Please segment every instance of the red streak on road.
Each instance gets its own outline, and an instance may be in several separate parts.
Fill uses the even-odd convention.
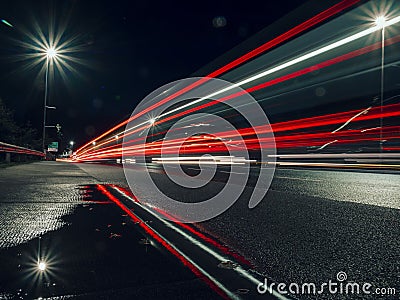
[[[98,190],[106,196],[125,212],[133,221],[141,226],[145,231],[149,235],[166,249],[177,258],[187,267],[198,277],[203,280],[206,284],[220,296],[225,299],[230,299],[226,293],[221,290],[217,285],[201,272],[200,270],[177,251],[165,240],[160,236],[151,228],[139,218],[127,207],[117,198],[108,191],[104,185],[97,185]]]

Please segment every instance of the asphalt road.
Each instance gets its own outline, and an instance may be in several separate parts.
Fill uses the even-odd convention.
[[[0,174],[0,299],[178,299],[187,299],[188,295],[201,299],[219,299],[218,294],[199,277],[162,247],[158,247],[144,231],[146,224],[136,224],[114,201],[106,186],[72,164],[52,162],[39,162],[3,168]],[[38,269],[38,261],[46,263],[47,267],[43,272]]]
[[[250,210],[247,206],[251,186],[247,188],[242,196],[228,211],[216,218],[196,225],[200,230],[209,234],[236,250],[252,262],[258,272],[275,281],[288,284],[309,282],[320,284],[336,279],[337,273],[345,271],[349,282],[370,283],[374,288],[396,288],[397,296],[365,295],[344,295],[325,293],[321,295],[295,295],[301,299],[354,299],[398,299],[400,287],[400,178],[398,173],[383,173],[370,171],[287,169],[277,169],[271,187],[263,201],[255,208]],[[78,166],[98,179],[122,185],[126,184],[121,168],[99,165],[82,164]],[[159,167],[153,166],[153,177],[160,186],[170,184]],[[211,194],[223,184],[223,173],[217,181],[212,183],[209,189]],[[192,192],[187,198],[196,198],[196,193]]]
[[[181,238],[186,231],[177,230],[151,216],[139,205],[130,204],[128,199],[113,186],[127,187],[121,167],[95,164],[73,164],[49,162],[42,162],[3,169],[0,175],[1,198],[0,243],[0,260],[6,271],[1,274],[0,287],[3,298],[18,290],[18,273],[12,268],[22,264],[9,259],[36,248],[39,236],[43,236],[43,243],[57,239],[64,241],[63,247],[70,243],[82,251],[69,252],[68,259],[73,261],[76,256],[79,264],[85,262],[92,267],[86,268],[80,265],[84,272],[94,271],[96,265],[106,266],[98,279],[89,284],[80,286],[75,282],[61,285],[71,293],[89,296],[100,286],[105,290],[138,296],[138,278],[133,276],[139,256],[143,269],[160,270],[161,274],[153,291],[158,290],[166,298],[176,291],[183,298],[190,296],[198,298],[216,298],[220,296],[174,258],[162,247],[149,247],[155,257],[143,261],[143,226],[139,229],[110,201],[115,197],[128,204],[126,208],[145,219],[160,233],[201,265],[203,269],[232,290],[235,296],[251,298],[256,295],[256,284],[246,286],[241,277],[252,276],[260,280],[265,277],[278,283],[314,283],[318,285],[336,279],[337,272],[345,272],[349,282],[370,283],[375,288],[396,288],[397,296],[364,295],[342,295],[325,292],[320,295],[296,294],[294,298],[311,299],[397,299],[400,291],[400,225],[400,181],[397,173],[385,174],[374,172],[286,169],[277,169],[271,187],[263,201],[253,210],[248,209],[247,200],[251,191],[251,183],[237,202],[225,213],[209,221],[197,224],[190,230],[203,240],[210,251],[204,254],[190,243],[191,237]],[[231,273],[227,274],[215,267],[219,254],[215,254],[213,247],[226,257],[234,253],[232,260],[244,264],[251,262],[246,270],[255,270],[238,277]],[[89,250],[99,243],[111,247],[116,240],[120,244],[106,253],[121,253],[117,261],[110,256],[104,259],[100,247],[87,262]],[[227,169],[220,168],[217,178],[208,188],[210,193],[222,187]],[[154,165],[152,175],[160,186],[169,184],[168,180],[159,167]],[[50,296],[57,292],[49,292],[49,286],[42,287],[36,294],[47,290]],[[178,282],[182,284],[174,289],[165,286]],[[122,276],[117,276],[119,268],[123,265]],[[82,281],[82,277],[75,277],[76,282]],[[145,273],[147,280],[151,280],[151,275]],[[171,278],[171,270],[177,276]],[[25,285],[21,293],[28,291]],[[195,192],[189,198],[197,197]],[[99,194],[104,188],[108,191]],[[94,211],[99,215],[93,216]]]

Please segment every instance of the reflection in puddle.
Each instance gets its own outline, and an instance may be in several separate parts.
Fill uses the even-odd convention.
[[[62,220],[63,216],[71,214],[73,212],[77,205],[76,203],[53,203],[49,202],[43,203],[31,202],[33,203],[1,203],[0,206],[1,213],[0,226],[0,248],[6,248],[15,246],[28,241],[46,233],[47,232],[56,230],[68,224]]]
[[[55,231],[68,224],[61,218],[72,214],[78,205],[94,203],[99,204],[105,204],[112,203],[93,186],[87,185],[82,185],[67,192],[62,195],[58,194],[56,199],[41,199],[28,195],[22,200],[16,198],[14,202],[0,203],[1,218],[0,219],[0,248],[9,248],[26,242],[42,235],[50,231]]]

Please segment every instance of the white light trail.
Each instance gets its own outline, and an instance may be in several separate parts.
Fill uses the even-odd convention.
[[[382,128],[379,126],[378,127],[370,128],[361,130],[361,132],[364,132],[374,130]]]
[[[369,158],[395,158],[400,157],[400,153],[346,153],[340,153],[330,154],[326,153],[328,154],[294,154],[268,155],[268,157],[272,157],[284,159],[291,158],[308,158],[306,159],[313,158],[362,158],[360,157]]]
[[[382,24],[380,23],[374,26],[335,42],[296,58],[252,76],[236,83],[230,86],[193,101],[162,114],[154,118],[154,121],[172,114],[206,100],[214,97],[231,90],[266,76],[277,72],[305,61],[322,54],[328,52],[357,40],[382,29]],[[400,22],[400,15],[389,20],[386,20],[384,26],[387,27],[394,25]],[[117,135],[131,131],[139,127],[150,124],[148,122],[143,122],[121,132]],[[341,129],[340,128],[335,131],[333,133]]]
[[[152,162],[160,164],[193,164],[224,165],[228,165],[239,164],[243,165],[246,163],[253,163],[257,161],[253,160],[248,160],[243,157],[225,156],[202,156],[196,157],[193,156],[189,157],[174,157],[156,158],[152,158]]]
[[[373,107],[368,107],[368,108],[364,110],[352,117],[348,120],[345,123],[335,130],[330,133],[335,133],[340,130],[347,126],[350,122],[359,116],[363,114],[365,114]]]
[[[193,101],[173,110],[166,112],[158,117],[163,117],[190,106],[228,91],[234,88],[238,87],[279,71],[292,66],[309,59],[330,51],[366,36],[382,29],[382,26],[379,22],[379,24],[352,35],[348,37],[328,45],[282,64],[277,66],[238,82],[224,89],[217,91],[199,99]],[[385,27],[393,25],[400,22],[400,15],[385,22]]]
[[[362,164],[340,163],[326,163],[320,162],[322,163],[312,162],[290,162],[284,161],[286,162],[267,162],[267,164],[271,164],[281,166],[292,166],[313,167],[317,167],[338,168],[361,168],[372,169],[400,169],[400,165],[382,164]]]
[[[329,145],[338,141],[339,140],[336,140],[329,142],[325,144],[316,150],[321,150],[328,146]]]

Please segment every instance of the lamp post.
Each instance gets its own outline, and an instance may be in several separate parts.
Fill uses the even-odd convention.
[[[375,23],[377,26],[381,27],[381,68],[380,89],[380,115],[381,113],[380,122],[380,137],[379,150],[381,154],[383,151],[383,119],[382,115],[383,113],[384,91],[384,71],[385,49],[385,30],[386,20],[385,16],[380,16],[376,18]]]
[[[57,56],[57,52],[55,48],[53,47],[48,47],[44,53],[46,56],[45,80],[44,104],[43,113],[43,130],[42,147],[45,154],[46,152],[45,143],[46,123],[46,112],[47,108],[52,108],[54,107],[49,107],[47,106],[48,88],[48,79],[49,65],[51,60]]]

